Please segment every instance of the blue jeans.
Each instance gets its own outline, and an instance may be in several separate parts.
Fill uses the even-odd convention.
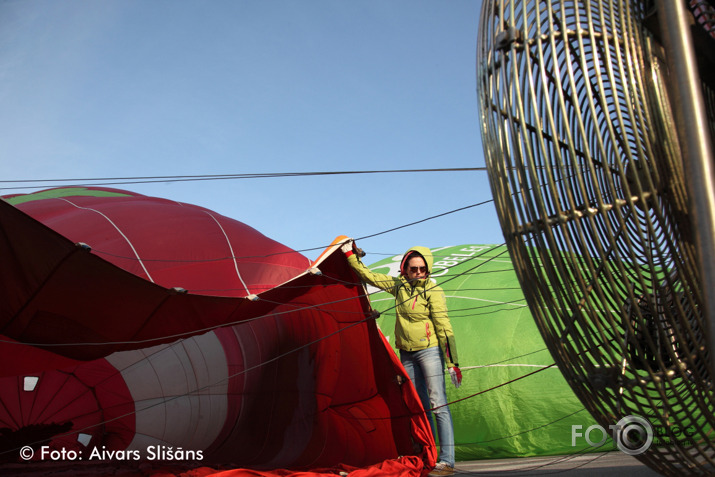
[[[411,351],[400,350],[400,358],[402,363],[417,391],[430,423],[433,435],[435,434],[435,426],[433,422],[432,413],[436,421],[436,429],[440,447],[438,461],[447,463],[453,467],[455,463],[454,432],[450,410],[447,404],[446,388],[444,374],[444,361],[440,347],[438,346],[416,351]]]

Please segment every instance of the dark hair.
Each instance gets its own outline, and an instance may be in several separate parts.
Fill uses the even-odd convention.
[[[407,275],[406,271],[406,267],[408,262],[412,258],[418,257],[423,259],[426,267],[428,262],[422,254],[415,250],[408,250],[403,257],[400,266],[400,273],[403,277]],[[431,273],[427,269],[427,274]]]

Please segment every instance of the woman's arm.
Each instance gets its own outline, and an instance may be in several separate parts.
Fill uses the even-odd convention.
[[[346,254],[348,263],[362,280],[362,281],[395,295],[397,289],[401,282],[400,277],[394,277],[384,274],[372,272],[368,267],[364,265],[358,257],[354,253],[350,252]]]
[[[459,365],[456,341],[448,314],[445,295],[441,287],[434,285],[430,286],[428,283],[426,293],[429,293],[429,301],[430,315],[441,347],[445,357],[446,364],[448,368],[454,367]]]

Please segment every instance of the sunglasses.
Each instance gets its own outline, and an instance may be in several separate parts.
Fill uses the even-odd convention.
[[[417,273],[418,271],[422,273],[424,273],[428,270],[427,269],[426,267],[410,267],[409,269],[411,273]]]

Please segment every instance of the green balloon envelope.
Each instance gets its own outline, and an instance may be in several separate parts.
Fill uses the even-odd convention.
[[[454,423],[457,460],[467,460],[544,455],[569,454],[579,452],[613,450],[613,443],[599,428],[587,429],[597,424],[572,391],[555,364],[534,322],[521,289],[505,246],[485,245],[460,245],[431,249],[435,260],[431,277],[445,292],[450,317],[457,341],[460,368],[463,374],[462,386],[457,390],[446,375],[447,391]],[[394,297],[369,286],[371,305],[382,314],[376,323],[394,349]],[[402,255],[379,260],[370,266],[372,271],[397,276]]]

